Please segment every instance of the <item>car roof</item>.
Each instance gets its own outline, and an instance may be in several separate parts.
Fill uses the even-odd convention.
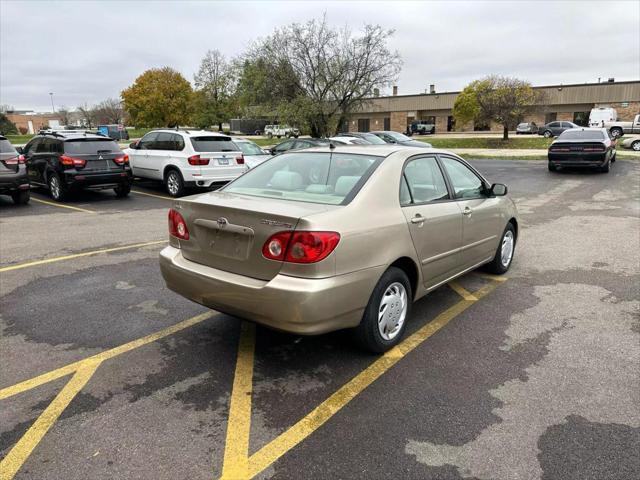
[[[63,141],[72,140],[76,140],[81,138],[106,140],[113,141],[111,138],[103,135],[91,133],[69,132],[49,132],[47,133],[40,133],[35,136],[46,137],[52,137]]]
[[[231,138],[230,135],[218,132],[213,132],[204,130],[190,129],[174,129],[169,128],[165,129],[155,129],[147,133],[168,133],[181,134],[190,137],[198,136],[199,137],[203,136],[222,137]]]

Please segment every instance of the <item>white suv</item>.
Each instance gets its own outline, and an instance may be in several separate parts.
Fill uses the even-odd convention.
[[[222,134],[204,131],[167,129],[151,131],[137,142],[132,143],[126,152],[129,156],[131,168],[135,177],[163,181],[169,194],[175,197],[182,196],[186,187],[211,187],[212,185],[223,184],[233,180],[248,170],[242,153],[232,141],[230,137]]]

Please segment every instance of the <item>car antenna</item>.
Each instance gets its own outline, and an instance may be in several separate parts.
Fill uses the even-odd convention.
[[[329,143],[330,153],[329,164],[327,172],[327,177],[325,181],[325,185],[328,185],[329,178],[331,170],[332,156],[334,151],[336,147],[334,143],[330,141]]]

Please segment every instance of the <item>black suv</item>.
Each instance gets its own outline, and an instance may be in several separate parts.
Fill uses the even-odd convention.
[[[57,201],[62,201],[69,192],[83,188],[94,189],[113,189],[118,197],[124,197],[129,194],[132,177],[128,156],[123,153],[115,141],[105,136],[86,133],[53,133],[41,133],[34,138],[21,150],[26,160],[27,170],[31,184],[48,187],[52,198]]]
[[[10,195],[16,204],[25,204],[29,202],[30,196],[29,188],[30,188],[29,180],[26,169],[25,160],[16,150],[5,137],[0,135],[0,194],[6,195]]]

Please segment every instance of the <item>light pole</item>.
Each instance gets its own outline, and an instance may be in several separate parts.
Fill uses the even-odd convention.
[[[53,113],[55,113],[55,109],[53,99],[54,92],[49,92],[50,97],[51,99],[52,109]]]

